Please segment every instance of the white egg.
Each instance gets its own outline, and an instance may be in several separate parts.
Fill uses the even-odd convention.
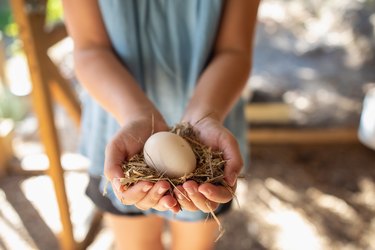
[[[144,146],[143,154],[144,152],[145,161],[147,165],[154,168],[167,176],[172,178],[176,178],[181,177],[194,171],[196,167],[196,159],[193,151],[191,147],[186,140],[181,137],[180,136],[170,132],[158,132],[149,137]]]

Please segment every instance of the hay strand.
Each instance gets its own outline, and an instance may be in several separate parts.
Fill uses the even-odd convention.
[[[128,187],[140,181],[148,181],[154,183],[161,180],[165,180],[171,183],[173,187],[180,185],[189,180],[193,180],[199,184],[206,183],[210,183],[219,185],[228,186],[224,179],[224,167],[226,162],[223,157],[223,153],[218,151],[213,150],[199,141],[198,137],[190,124],[186,123],[182,123],[175,126],[170,131],[180,136],[188,142],[192,148],[197,160],[197,166],[193,173],[177,178],[169,178],[163,173],[159,172],[152,167],[147,165],[144,158],[143,152],[138,153],[122,164],[124,174],[124,178],[120,180],[122,184]]]
[[[170,131],[184,138],[190,145],[196,157],[196,169],[191,173],[178,178],[168,178],[165,173],[159,172],[152,167],[147,165],[144,158],[143,152],[138,153],[123,163],[122,167],[124,174],[124,178],[120,178],[120,183],[125,186],[125,189],[141,181],[147,181],[155,183],[158,181],[163,180],[168,181],[171,185],[170,193],[173,194],[172,188],[173,189],[191,179],[199,184],[208,183],[216,185],[221,185],[228,189],[235,198],[235,195],[232,189],[224,179],[224,167],[226,163],[222,152],[213,150],[200,142],[198,136],[191,125],[187,123],[181,123],[174,126]],[[215,214],[208,201],[207,200],[206,204],[213,219],[217,222],[219,229],[219,234],[216,240],[219,240],[224,233],[224,230],[219,220]],[[187,200],[191,200],[186,195],[181,192],[181,193]],[[155,132],[153,128],[151,132]]]

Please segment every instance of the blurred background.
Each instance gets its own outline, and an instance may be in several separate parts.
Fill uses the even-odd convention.
[[[249,126],[250,167],[239,182],[237,197],[238,203],[231,212],[220,219],[226,232],[217,244],[217,249],[375,249],[375,0],[262,0],[259,11],[252,74],[243,95],[248,104],[245,111]],[[81,89],[74,75],[72,55],[73,44],[64,31],[61,2],[57,0],[42,1],[0,0],[0,249],[72,249],[112,249],[112,236],[91,203],[84,195],[84,189],[88,180],[85,174],[89,161],[77,153],[79,133],[79,106],[74,100],[79,100]],[[166,231],[164,240],[167,245],[170,237]]]

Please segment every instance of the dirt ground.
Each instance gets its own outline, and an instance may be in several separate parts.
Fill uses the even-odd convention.
[[[293,145],[252,145],[251,166],[238,185],[237,202],[231,212],[220,218],[225,232],[215,248],[221,250],[234,249],[238,250],[269,249],[348,249],[352,250],[375,249],[375,152],[359,144],[353,145],[299,146]],[[43,210],[38,209],[38,203],[23,187],[25,182],[32,181],[34,186],[43,187],[45,180],[40,177],[26,177],[11,175],[0,180],[1,197],[2,201],[0,217],[0,249],[57,249],[58,244],[49,223],[57,220],[55,213],[52,217],[43,216]],[[112,249],[112,238],[100,234],[90,249]],[[87,216],[87,211],[77,211],[77,200],[70,199],[74,218]],[[78,174],[70,174],[67,178],[67,185],[85,180],[85,176],[71,177]],[[83,199],[83,188],[73,189],[69,188],[68,195],[79,192],[78,199]],[[42,198],[40,202],[49,209],[57,209],[54,207],[50,208],[47,198]],[[12,229],[3,231],[4,223]],[[10,213],[6,206],[10,206],[15,214]],[[16,243],[16,239],[24,241],[23,245]],[[18,234],[17,238],[9,231]],[[107,229],[104,225],[102,233]],[[76,224],[88,222],[81,221]]]
[[[217,249],[375,249],[375,152],[360,145],[339,145],[313,146],[273,145],[262,146],[252,145],[252,164],[247,173],[247,178],[239,189],[240,208],[235,210],[225,218],[223,224],[227,228],[227,232],[219,242]]]

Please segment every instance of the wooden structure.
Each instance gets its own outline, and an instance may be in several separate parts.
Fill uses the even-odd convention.
[[[251,103],[246,106],[245,111],[245,116],[247,121],[253,123],[257,123],[262,124],[266,123],[277,124],[287,124],[291,122],[292,113],[292,109],[289,104],[283,103]]]
[[[0,177],[4,176],[7,172],[7,169],[9,165],[9,162],[13,159],[14,153],[13,155],[12,142],[14,131],[14,124],[12,120],[9,119],[7,120],[0,121],[0,150],[1,148],[0,155]]]
[[[255,125],[262,125],[253,127],[248,132],[247,139],[252,144],[261,144],[259,145],[271,144],[339,144],[343,143],[348,144],[354,144],[359,143],[357,132],[359,130],[355,127],[343,128],[332,127],[326,128],[293,128],[292,109],[289,104],[283,103],[249,103],[245,110],[245,116],[248,124]],[[272,125],[267,127],[265,124]]]
[[[97,226],[100,222],[101,218],[101,212],[96,214],[86,238],[83,242],[76,242],[74,238],[72,225],[70,217],[69,207],[64,180],[64,172],[61,162],[61,153],[60,146],[54,119],[53,100],[55,100],[66,108],[67,112],[77,125],[80,123],[81,110],[79,101],[67,82],[61,75],[58,69],[47,55],[47,50],[56,43],[67,36],[66,28],[63,24],[57,25],[53,27],[46,27],[45,21],[46,17],[46,8],[47,0],[11,0],[13,15],[20,31],[20,37],[23,42],[24,49],[28,62],[32,84],[32,101],[35,112],[39,121],[39,130],[46,153],[49,159],[49,168],[47,173],[52,179],[59,209],[62,226],[62,230],[59,238],[61,249],[84,249],[93,239]]]
[[[52,178],[58,204],[62,226],[60,241],[62,249],[83,249],[92,242],[101,219],[101,212],[96,214],[86,238],[83,242],[75,242],[72,225],[70,218],[69,207],[64,181],[64,172],[60,159],[61,155],[60,146],[54,119],[53,100],[57,101],[63,106],[74,121],[79,125],[81,113],[80,105],[74,93],[47,54],[47,50],[57,42],[66,37],[67,33],[63,24],[47,28],[45,22],[47,0],[11,0],[14,18],[19,27],[21,40],[22,39],[29,67],[33,87],[32,94],[32,99],[35,112],[39,120],[41,138],[50,164],[47,174]],[[293,130],[255,129],[248,134],[250,143],[312,143],[357,142],[355,130],[328,130],[300,131]],[[259,120],[266,119],[266,120],[287,122],[289,113],[285,107],[257,106],[248,108],[248,112],[256,116]]]
[[[315,145],[340,144],[358,144],[359,140],[357,134],[357,128],[305,128],[301,129],[291,128],[257,128],[255,129],[251,129],[248,133],[248,141],[252,144],[262,145],[273,144],[285,144],[308,145],[306,144]]]
[[[263,145],[268,144],[339,144],[343,143],[350,144],[354,144],[359,143],[357,132],[359,130],[355,127],[345,127],[313,128],[293,128],[293,109],[291,105],[286,103],[280,102],[272,103],[266,102],[264,103],[249,103],[246,107],[244,112],[247,122],[253,126],[248,132],[247,138],[250,143]]]

